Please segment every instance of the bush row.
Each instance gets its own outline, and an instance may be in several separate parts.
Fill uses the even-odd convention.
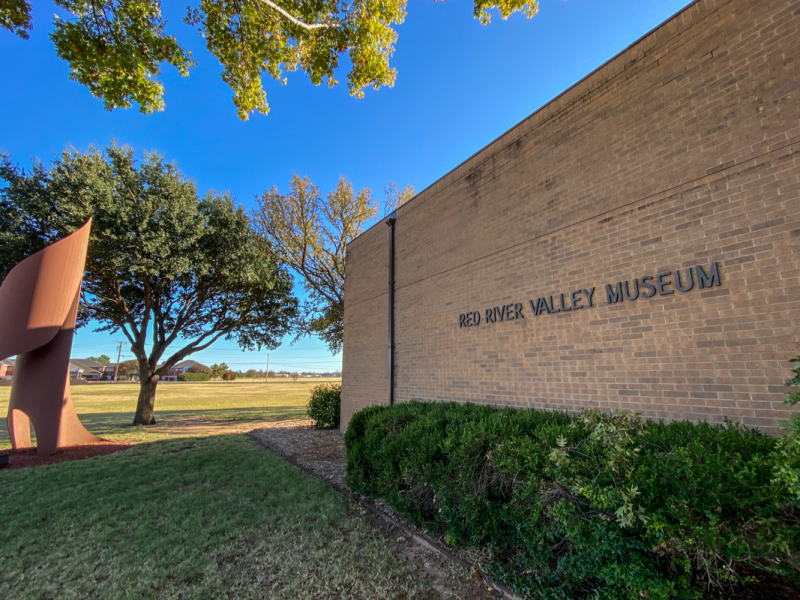
[[[209,381],[209,373],[197,373],[185,372],[187,373],[182,373],[177,376],[177,381]]]
[[[646,422],[629,413],[604,414],[590,409],[573,418],[564,413],[456,404],[410,402],[389,407],[373,406],[354,414],[346,433],[348,486],[360,494],[383,498],[408,518],[442,535],[452,545],[481,547],[488,550],[487,571],[525,595],[547,598],[616,598],[628,600],[698,598],[708,586],[742,583],[741,574],[765,569],[800,580],[800,498],[791,488],[791,478],[781,477],[777,465],[796,473],[798,457],[764,434],[735,425]]]

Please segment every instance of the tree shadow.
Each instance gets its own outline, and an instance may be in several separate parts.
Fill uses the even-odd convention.
[[[204,431],[211,435],[217,429],[226,429],[238,423],[245,425],[251,421],[274,421],[305,418],[305,407],[294,404],[287,404],[263,407],[197,410],[156,411],[155,415],[157,424],[153,426],[137,427],[132,426],[134,411],[79,414],[81,421],[88,430],[98,436],[122,440],[129,438],[133,441],[139,441],[157,436],[171,437],[175,436],[188,435],[193,431]],[[0,449],[11,447],[5,416],[0,421]],[[32,431],[32,441],[35,445],[35,438]]]

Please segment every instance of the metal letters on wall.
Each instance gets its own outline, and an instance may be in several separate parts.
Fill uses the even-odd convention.
[[[721,285],[717,262],[713,262],[708,271],[699,265],[682,270],[667,271],[627,281],[621,281],[614,284],[605,284],[606,304],[614,304],[639,298],[648,298],[673,294],[677,291],[688,292],[696,286],[701,289],[713,287]],[[517,302],[486,308],[482,311],[471,311],[459,314],[459,327],[472,327],[482,324],[489,324],[525,318],[525,310],[534,316],[591,308],[596,305],[595,287],[587,289],[580,289],[547,297],[543,296],[535,300],[529,299],[527,303]]]

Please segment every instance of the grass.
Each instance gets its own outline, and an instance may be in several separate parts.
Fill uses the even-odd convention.
[[[155,403],[157,427],[131,427],[139,390],[139,383],[95,383],[71,386],[71,391],[76,410],[82,422],[90,431],[107,439],[131,442],[153,441],[182,435],[179,428],[192,425],[216,424],[250,420],[272,420],[303,417],[311,389],[322,382],[339,380],[319,379],[297,381],[283,381],[245,380],[241,382],[176,383],[170,382],[159,384]],[[0,388],[0,449],[9,448],[10,444],[5,419],[11,387],[5,386]]]
[[[246,436],[222,435],[204,438],[185,438],[138,445],[116,454],[68,463],[0,473],[0,598],[68,600],[82,598],[122,599],[303,598],[414,598],[427,593],[409,563],[393,554],[381,535],[331,487],[282,461]]]

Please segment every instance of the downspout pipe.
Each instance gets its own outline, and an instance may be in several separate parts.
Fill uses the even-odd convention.
[[[394,273],[395,261],[395,250],[394,246],[395,238],[395,224],[396,220],[394,212],[385,220],[385,224],[389,227],[389,274],[388,297],[388,371],[389,393],[389,405],[394,405],[394,350],[395,346],[394,341],[394,299],[395,277]]]

